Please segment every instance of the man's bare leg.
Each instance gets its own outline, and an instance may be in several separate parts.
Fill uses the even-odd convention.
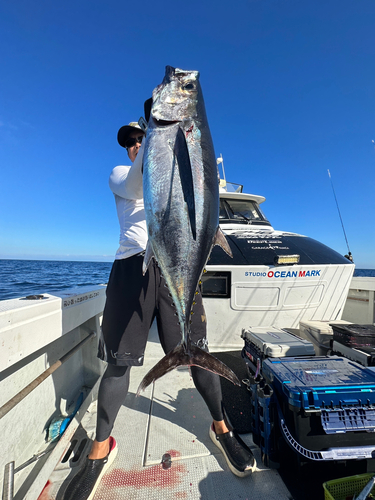
[[[89,454],[88,458],[93,460],[97,459],[101,459],[105,457],[109,454],[109,438],[108,439],[99,443],[97,440],[94,440],[91,450]]]

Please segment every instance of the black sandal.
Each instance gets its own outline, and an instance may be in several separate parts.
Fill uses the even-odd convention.
[[[110,451],[108,455],[101,459],[90,459],[87,457],[83,466],[73,478],[69,484],[63,496],[63,500],[92,500],[103,476],[115,459],[118,450],[116,442],[114,438],[110,436]]]
[[[231,471],[239,477],[244,477],[249,475],[256,469],[256,461],[251,451],[235,431],[232,430],[223,434],[216,434],[214,427],[212,423],[209,432],[210,437],[215,444],[222,452]]]

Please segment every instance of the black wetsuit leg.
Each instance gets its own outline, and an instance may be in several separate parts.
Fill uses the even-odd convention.
[[[104,441],[109,437],[119,410],[123,403],[128,392],[129,384],[130,366],[120,366],[109,364],[108,365],[100,384],[98,398],[97,422],[96,433],[96,440],[100,442]]]

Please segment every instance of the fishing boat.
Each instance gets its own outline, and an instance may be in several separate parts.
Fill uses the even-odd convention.
[[[231,246],[233,258],[229,257],[219,247],[214,248],[202,279],[202,287],[208,321],[208,336],[211,349],[215,351],[241,348],[241,331],[244,326],[274,326],[284,328],[298,328],[301,321],[336,321],[341,319],[355,267],[351,261],[325,245],[309,237],[285,231],[275,230],[262,211],[260,205],[266,200],[262,196],[243,193],[243,186],[227,182],[222,179],[220,191],[220,225]]]
[[[95,357],[105,299],[105,284],[52,295],[47,294],[0,301],[0,435],[2,452],[0,456],[0,482],[5,500],[35,500],[60,499],[69,481],[81,465],[90,448],[95,432],[97,391],[105,365]],[[354,265],[344,257],[320,243],[305,236],[274,230],[260,208],[265,197],[242,193],[242,186],[221,181],[220,224],[229,241],[233,254],[232,259],[219,248],[214,248],[202,280],[211,352],[226,355],[241,377],[245,366],[240,354],[243,344],[242,329],[251,326],[272,326],[295,329],[304,321],[349,321],[373,323],[375,279],[353,279]],[[239,479],[230,472],[223,456],[207,436],[211,420],[204,403],[194,386],[187,368],[172,371],[136,398],[136,390],[144,375],[162,356],[155,324],[150,331],[144,367],[133,369],[128,397],[117,418],[113,432],[119,446],[118,456],[99,486],[94,499],[203,499],[207,500],[292,498],[291,485],[298,482],[295,474],[291,483],[282,478],[278,471],[263,465],[260,448],[254,444],[251,433],[245,432],[242,437],[252,449],[257,461],[257,472],[244,479]],[[246,417],[247,406],[239,401],[232,406]],[[304,490],[300,495],[293,490],[293,498],[310,498]],[[67,427],[60,436],[60,423],[65,420]]]

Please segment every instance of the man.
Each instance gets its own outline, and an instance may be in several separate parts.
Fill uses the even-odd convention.
[[[102,332],[98,356],[109,363],[99,387],[96,438],[84,465],[69,485],[63,500],[91,500],[102,477],[113,461],[117,452],[116,441],[110,436],[118,411],[124,402],[129,386],[130,366],[142,366],[148,333],[155,317],[157,322],[160,341],[165,353],[169,352],[181,341],[181,334],[169,293],[157,263],[153,259],[144,277],[142,271],[143,257],[147,242],[147,232],[143,199],[142,170],[144,143],[144,133],[136,122],[132,122],[118,130],[118,143],[126,149],[133,166],[118,166],[113,169],[108,182],[114,195],[120,227],[120,243],[111,272],[107,288],[107,299],[103,315]],[[251,474],[257,464],[250,450],[236,434],[228,428],[223,414],[221,389],[219,376],[198,367],[191,367],[192,376],[196,387],[204,399],[213,418],[213,423],[210,429],[210,437],[223,453],[232,472],[241,477]],[[194,313],[192,317],[191,334],[192,341],[207,351],[206,327],[202,296],[198,294],[195,300]]]

